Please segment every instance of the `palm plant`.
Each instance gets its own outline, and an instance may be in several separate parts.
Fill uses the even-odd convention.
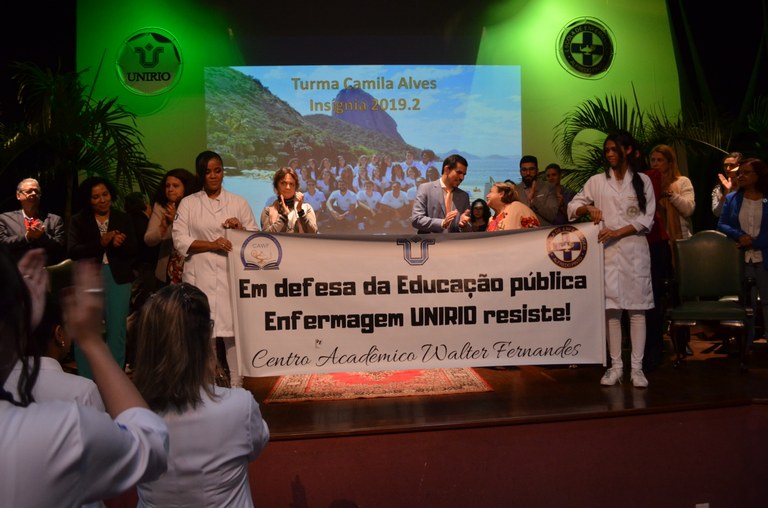
[[[602,151],[602,143],[608,133],[623,130],[630,132],[638,142],[643,153],[648,154],[653,146],[662,143],[676,146],[685,150],[687,154],[702,157],[722,157],[728,150],[737,127],[721,118],[712,110],[705,110],[671,116],[662,108],[655,108],[646,113],[641,110],[637,95],[633,92],[634,103],[631,107],[625,98],[608,94],[603,101],[599,98],[587,100],[568,113],[555,129],[554,143],[558,154],[565,163],[577,166],[565,173],[564,181],[574,188],[581,188],[589,177],[603,170],[605,164]],[[761,122],[768,123],[768,107],[764,107],[761,114],[753,114],[755,129],[767,132]],[[691,176],[695,176],[696,169],[701,166],[689,168]],[[592,133],[596,139],[585,139]]]
[[[140,133],[136,127],[135,115],[117,103],[115,99],[92,99],[92,90],[83,85],[78,72],[54,72],[29,63],[16,63],[14,79],[18,84],[17,99],[22,111],[22,121],[15,125],[0,125],[0,176],[21,165],[34,169],[31,175],[39,179],[44,188],[53,189],[66,193],[64,215],[67,226],[72,213],[73,191],[77,186],[79,178],[96,175],[111,179],[124,196],[137,189],[148,196],[155,189],[162,177],[162,167],[146,159]]]

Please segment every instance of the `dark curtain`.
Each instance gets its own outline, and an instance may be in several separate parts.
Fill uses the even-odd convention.
[[[676,56],[683,113],[699,117],[707,111],[732,135],[719,147],[727,151],[739,151],[748,156],[768,158],[768,132],[757,133],[746,124],[758,98],[768,99],[768,0],[729,0],[724,2],[708,3],[697,0],[666,0]],[[710,209],[710,196],[723,155],[713,151],[709,154],[689,154],[689,171],[696,193],[695,230],[714,228],[717,222]]]

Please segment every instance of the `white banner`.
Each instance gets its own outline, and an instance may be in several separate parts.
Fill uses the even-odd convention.
[[[597,227],[589,223],[491,234],[475,233],[407,236],[342,236],[275,234],[229,230],[228,234],[234,245],[228,261],[241,372],[247,377],[319,372],[396,370],[447,367],[605,363],[603,272],[602,248],[597,241]]]

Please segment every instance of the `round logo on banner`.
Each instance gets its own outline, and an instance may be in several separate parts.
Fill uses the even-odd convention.
[[[572,21],[561,30],[558,38],[556,51],[560,64],[569,72],[578,77],[589,79],[596,79],[602,77],[609,69],[614,60],[615,52],[614,38],[606,25],[594,18],[583,17]]]
[[[241,248],[240,255],[240,259],[244,270],[274,270],[278,269],[282,260],[282,248],[279,242],[274,236],[264,233],[257,233],[248,237],[244,242]]]
[[[587,243],[585,235],[578,229],[572,226],[562,226],[552,230],[547,237],[546,242],[547,253],[552,262],[558,266],[564,268],[572,268],[580,264],[585,258],[587,251]]]
[[[136,94],[149,96],[162,94],[169,91],[180,81],[183,67],[183,62],[179,44],[169,32],[159,28],[149,28],[135,32],[124,41],[117,55],[116,67],[119,79],[126,88]]]

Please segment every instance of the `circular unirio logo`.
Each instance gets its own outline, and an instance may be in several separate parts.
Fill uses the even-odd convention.
[[[588,79],[596,79],[601,77],[609,70],[615,55],[615,47],[614,38],[607,26],[595,18],[582,17],[572,21],[561,30],[558,38],[556,51],[560,64],[568,71],[575,76]]]
[[[565,225],[552,230],[547,237],[546,242],[546,247],[548,255],[552,262],[558,266],[564,268],[572,268],[580,264],[584,259],[587,253],[587,243],[585,235],[577,228],[569,225]]]
[[[183,63],[180,46],[174,37],[168,31],[158,28],[147,28],[135,32],[124,41],[117,55],[116,67],[119,79],[128,90],[136,94],[150,96],[162,94],[170,90],[180,81],[183,67]]]

